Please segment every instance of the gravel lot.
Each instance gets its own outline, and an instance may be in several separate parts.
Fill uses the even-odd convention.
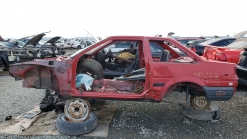
[[[174,93],[166,98],[165,97],[161,103],[140,102],[118,101],[108,101],[108,105],[117,105],[117,110],[110,125],[110,129],[108,138],[114,139],[121,138],[163,138],[161,139],[170,138],[189,138],[187,139],[197,138],[247,138],[247,88],[242,86],[243,87],[238,87],[236,94],[230,101],[222,102],[212,102],[220,108],[220,119],[218,122],[204,121],[199,121],[187,118],[181,114],[181,107],[177,104],[185,101],[185,93],[174,92]],[[11,77],[0,71],[0,94],[1,98],[0,105],[0,122],[4,122],[5,117],[8,115],[17,116],[24,112],[31,110],[35,106],[39,104],[44,95],[44,90],[28,89],[22,87],[22,81],[16,81]],[[55,136],[21,136],[5,134],[0,134],[0,139],[11,138],[33,138],[37,139],[54,138],[60,139],[71,138],[81,138],[81,136],[67,136],[63,135]],[[82,137],[85,138],[99,138],[97,137]]]

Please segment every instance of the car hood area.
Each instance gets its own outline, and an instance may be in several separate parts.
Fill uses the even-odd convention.
[[[49,39],[44,43],[41,45],[48,45],[46,44],[54,45],[56,42],[58,40],[62,37],[59,36],[55,36],[57,37],[53,37]]]
[[[42,37],[46,35],[45,33],[42,33],[35,35],[27,37],[25,37],[17,40],[24,42],[26,43],[23,45],[23,47],[32,46],[33,46],[33,47],[37,45],[38,43],[42,38]]]

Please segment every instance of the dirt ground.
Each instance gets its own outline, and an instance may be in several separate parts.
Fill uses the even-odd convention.
[[[188,118],[182,114],[182,110],[178,103],[185,103],[185,93],[174,92],[169,96],[163,99],[161,103],[126,101],[120,101],[108,100],[108,105],[117,105],[117,109],[109,128],[109,134],[108,138],[114,139],[119,138],[163,138],[161,139],[170,138],[186,138],[190,139],[197,138],[237,138],[247,138],[247,87],[243,86],[239,86],[236,91],[236,93],[230,101],[212,102],[214,104],[218,106],[220,110],[220,117],[219,121],[200,121]],[[0,105],[0,122],[4,122],[5,117],[8,115],[17,116],[22,113],[30,110],[35,106],[39,104],[44,95],[44,90],[22,88],[22,81],[16,81],[5,72],[0,71],[0,94],[1,98]],[[81,136],[75,136],[73,137],[64,135],[52,136],[21,136],[5,134],[1,134],[0,138],[60,138],[81,138]],[[100,138],[98,137],[82,137],[85,138]]]

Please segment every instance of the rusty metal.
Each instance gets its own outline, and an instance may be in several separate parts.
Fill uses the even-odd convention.
[[[94,91],[101,92],[114,92],[118,91],[119,93],[121,92],[125,92],[125,93],[129,92],[130,93],[134,93],[132,92],[136,93],[135,90],[135,89],[140,88],[142,88],[143,91],[143,83],[139,82],[124,81],[120,81],[107,79],[103,79],[101,80],[94,80],[92,87],[93,92]]]
[[[72,99],[66,102],[64,109],[64,111],[65,115],[68,120],[68,121],[75,122],[81,122],[87,119],[91,110],[91,108],[90,104],[88,100],[84,100],[80,98],[74,98],[76,99]]]
[[[141,87],[139,87],[135,88],[134,92],[138,94],[142,92],[144,88],[142,85]]]
[[[192,95],[190,98],[190,103],[193,108],[199,110],[206,110],[210,108],[210,102],[207,101],[205,97],[206,96],[202,96]]]

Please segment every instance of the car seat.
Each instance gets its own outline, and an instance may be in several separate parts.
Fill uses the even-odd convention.
[[[160,58],[160,62],[166,62],[170,59],[169,58],[170,51],[166,50],[163,50],[163,51]]]

